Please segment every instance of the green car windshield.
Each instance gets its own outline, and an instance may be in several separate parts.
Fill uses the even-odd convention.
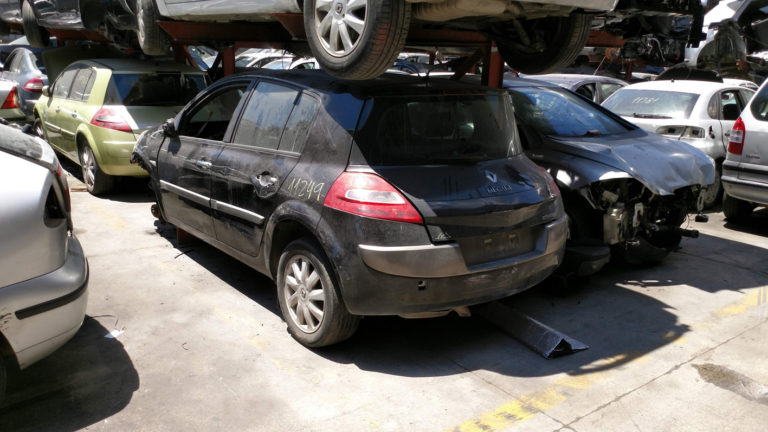
[[[204,77],[200,74],[160,73],[147,74],[115,73],[110,79],[104,104],[111,105],[138,106],[183,106],[207,86]]]

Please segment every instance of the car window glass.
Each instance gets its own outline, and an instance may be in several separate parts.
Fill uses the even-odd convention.
[[[242,56],[244,57],[240,57],[235,60],[235,67],[247,67],[249,63],[253,60],[252,58],[247,56]]]
[[[79,69],[80,68],[72,68],[74,69],[69,69],[63,72],[56,81],[53,92],[53,98],[67,98],[70,90],[71,85]]]
[[[576,93],[581,95],[585,97],[590,100],[594,100],[595,90],[595,85],[592,83],[588,83],[590,84],[585,84],[581,86],[576,89]]]
[[[239,144],[246,144],[269,149],[277,149],[285,125],[292,110],[298,94],[298,90],[267,82],[260,82],[245,109],[232,141]]]
[[[516,125],[508,94],[484,94],[473,94],[378,97],[368,103],[374,104],[354,140],[367,162],[373,166],[390,165],[417,165],[429,161],[448,164],[460,164],[505,158],[519,153],[521,149],[516,132]]]
[[[548,87],[519,87],[510,90],[516,114],[522,123],[542,134],[547,135],[577,137],[613,134],[627,132],[629,128],[595,105],[558,88]]]
[[[603,103],[604,107],[613,112],[622,116],[640,118],[650,118],[665,119],[669,118],[688,119],[700,95],[695,93],[690,93],[674,91],[642,89],[630,89],[624,88],[619,90]]]
[[[73,81],[71,90],[69,94],[68,98],[77,101],[87,101],[86,92],[86,88],[91,78],[93,70],[89,68],[83,68],[78,72]]]
[[[757,120],[764,121],[768,121],[768,85],[765,85],[755,94],[751,100],[750,105],[750,109],[753,115]]]
[[[19,66],[21,62],[22,55],[18,52],[15,52],[9,57],[7,70],[10,72],[14,73],[18,73],[19,71]]]
[[[183,119],[179,130],[179,134],[185,136],[214,140],[223,140],[230,121],[240,101],[247,89],[248,85],[245,83],[230,87],[220,91],[197,106]]]
[[[747,106],[749,102],[755,93],[756,92],[746,89],[741,89],[738,91],[740,91],[742,98],[743,106]]]
[[[318,111],[319,105],[316,99],[303,93],[293,110],[284,131],[280,141],[279,150],[299,153],[302,151],[308,135],[309,130],[313,122]]]
[[[721,93],[722,118],[723,120],[734,121],[738,118],[741,112],[741,103],[737,95],[738,91],[736,90],[729,90]]]
[[[618,84],[612,83],[599,83],[602,94],[602,98],[604,99],[611,95],[619,89],[623,87],[623,86]]]
[[[719,93],[714,94],[709,102],[707,110],[708,116],[713,119],[719,119],[720,101],[719,99],[720,97]]]
[[[206,85],[204,76],[200,74],[164,73],[116,73],[111,76],[105,97],[105,104],[112,105],[139,106],[183,106],[201,91]]]

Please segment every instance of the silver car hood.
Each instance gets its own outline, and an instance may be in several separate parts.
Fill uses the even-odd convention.
[[[607,137],[603,136],[571,138],[549,137],[543,143],[548,150],[598,162],[611,168],[625,172],[642,183],[657,195],[672,195],[677,188],[693,185],[708,185],[714,182],[715,167],[711,158],[699,150],[683,142],[671,140],[659,135],[643,131],[638,129],[621,135]],[[601,178],[587,179],[592,182]],[[553,153],[546,158],[556,157]],[[588,170],[594,174],[594,169]]]

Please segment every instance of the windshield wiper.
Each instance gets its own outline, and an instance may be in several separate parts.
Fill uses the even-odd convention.
[[[663,115],[649,114],[633,113],[632,116],[636,118],[658,119],[670,119],[673,117]]]

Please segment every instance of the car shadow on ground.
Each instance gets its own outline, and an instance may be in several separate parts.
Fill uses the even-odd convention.
[[[148,177],[116,177],[113,190],[100,196],[98,198],[129,203],[154,202],[154,195],[152,191],[149,187],[149,182]],[[83,182],[82,171],[79,165],[68,159],[62,156],[58,156],[63,169],[68,173],[68,181],[71,193],[88,193],[85,185]]]
[[[653,267],[635,267],[613,263],[566,294],[553,294],[542,285],[504,300],[506,304],[590,346],[588,350],[552,360],[545,359],[481,317],[460,318],[454,314],[445,317],[419,320],[396,317],[364,317],[354,337],[342,344],[314,350],[318,355],[340,364],[353,364],[363,370],[412,377],[427,377],[457,375],[467,371],[484,370],[515,377],[539,377],[562,373],[578,375],[614,369],[681,339],[691,328],[678,320],[674,307],[654,298],[651,291],[679,285],[686,285],[711,293],[723,290],[740,290],[765,285],[765,277],[757,273],[735,277],[729,271],[714,271],[723,278],[712,278],[714,263],[706,255],[712,251],[742,249],[744,254],[764,256],[765,249],[703,235],[698,239],[684,242],[681,252],[671,254],[663,264]],[[274,282],[220,251],[200,241],[178,246],[173,225],[158,224],[158,232],[183,253],[236,289],[276,315],[281,316],[275,293]],[[286,343],[294,343],[286,334]],[[719,266],[727,268],[728,264],[719,262]]]
[[[748,234],[758,235],[764,237],[768,237],[768,208],[763,208],[755,210],[750,216],[738,221],[730,221],[726,220],[725,227],[732,230]]]
[[[86,317],[82,326],[73,339],[51,355],[26,369],[10,376],[5,398],[0,411],[0,430],[17,432],[46,430],[67,431],[80,430],[110,417],[119,412],[128,405],[134,393],[139,387],[139,377],[130,358],[119,341],[115,338],[105,337],[111,331],[104,327],[113,325],[114,317]]]

